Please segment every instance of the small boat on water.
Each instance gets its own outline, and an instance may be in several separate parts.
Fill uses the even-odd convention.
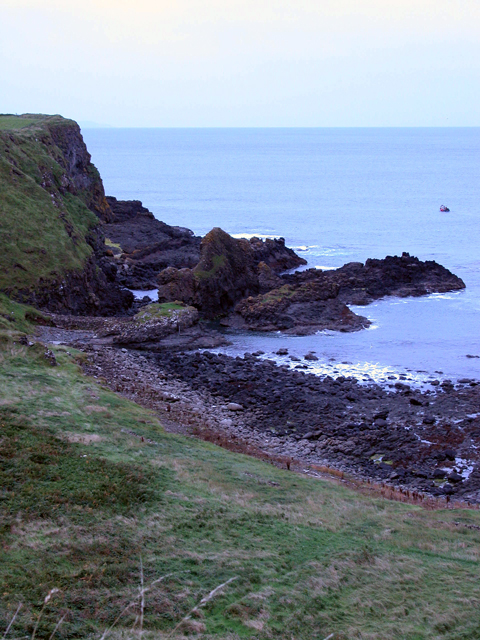
[[[447,206],[443,205],[441,205],[440,208],[440,212],[449,212],[450,210]]]

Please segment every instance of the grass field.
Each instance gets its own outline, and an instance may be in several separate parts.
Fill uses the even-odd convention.
[[[4,632],[21,602],[22,606],[6,638],[49,638],[61,619],[55,638],[179,638],[188,635],[201,638],[238,638],[406,640],[478,640],[480,636],[480,513],[472,510],[426,510],[404,504],[369,498],[332,482],[304,477],[197,440],[165,433],[155,416],[82,375],[77,361],[85,356],[63,347],[54,348],[58,365],[53,367],[41,344],[21,344],[18,339],[31,317],[29,310],[0,298],[0,318],[10,317],[2,327],[0,343],[1,586],[0,635]]]

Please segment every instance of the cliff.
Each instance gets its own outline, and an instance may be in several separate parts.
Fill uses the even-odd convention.
[[[73,121],[56,116],[26,114],[22,116],[0,116],[0,275],[0,290],[17,299],[59,312],[110,314],[127,307],[131,304],[132,296],[113,283],[114,277],[109,265],[102,261],[105,250],[101,223],[110,221],[113,215],[106,199],[100,175],[92,163],[78,125]]]

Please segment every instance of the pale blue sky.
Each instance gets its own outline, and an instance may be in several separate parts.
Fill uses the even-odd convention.
[[[0,111],[58,113],[83,121],[87,120],[118,126],[480,126],[480,0],[296,0],[169,0],[0,0]]]

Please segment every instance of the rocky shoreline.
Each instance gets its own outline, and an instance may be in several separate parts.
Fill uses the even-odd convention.
[[[41,340],[72,344],[86,352],[88,358],[82,365],[86,373],[101,380],[117,392],[155,410],[167,429],[211,440],[221,445],[272,460],[289,468],[291,463],[310,468],[326,467],[362,480],[379,482],[408,491],[480,504],[480,384],[473,380],[464,380],[455,384],[445,381],[424,392],[398,380],[386,388],[375,384],[361,384],[354,378],[319,377],[302,370],[289,369],[252,353],[236,358],[206,351],[140,351],[104,344],[96,331],[42,327]]]
[[[370,320],[354,313],[347,305],[366,305],[385,296],[416,296],[465,288],[463,281],[435,261],[423,262],[408,254],[346,265],[333,271],[309,270],[284,273],[305,263],[282,240],[236,240],[217,227],[201,239],[189,230],[161,223],[139,202],[107,199],[113,215],[103,224],[107,248],[100,266],[115,287],[158,288],[158,303],[150,304],[148,298],[114,317],[52,316],[55,327],[41,328],[42,340],[73,344],[88,353],[85,372],[105,381],[113,390],[156,410],[168,429],[208,439],[237,450],[272,459],[288,468],[294,463],[311,468],[326,467],[359,479],[380,482],[407,491],[480,504],[480,385],[470,380],[455,384],[444,381],[432,389],[420,391],[399,380],[388,386],[360,383],[354,378],[309,375],[308,362],[318,358],[310,353],[294,369],[254,354],[234,358],[205,350],[228,344],[225,333],[218,330],[218,323],[232,330],[280,331],[286,334],[304,335],[321,329],[356,331],[368,327]]]

